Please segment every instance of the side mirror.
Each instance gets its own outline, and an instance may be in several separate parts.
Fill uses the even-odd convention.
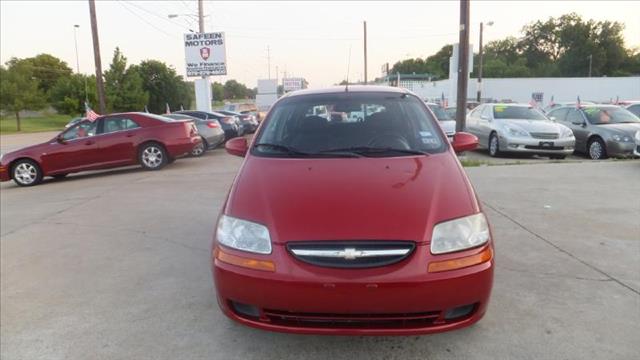
[[[586,125],[583,123],[585,122],[580,121],[572,121],[572,124],[582,126]]]
[[[474,135],[469,133],[463,132],[456,132],[453,137],[452,145],[456,153],[473,150],[477,148],[478,144],[478,138]]]
[[[485,115],[481,115],[481,119],[485,120],[489,120],[489,117]]]
[[[56,138],[56,142],[60,143],[61,144],[65,144],[66,142],[66,141],[63,136],[63,134],[58,134]]]
[[[238,137],[230,140],[226,142],[225,147],[226,150],[229,154],[237,156],[244,157],[248,150],[248,145],[247,140],[243,137]]]
[[[555,116],[550,116],[549,118],[550,120],[555,122],[557,119]]]

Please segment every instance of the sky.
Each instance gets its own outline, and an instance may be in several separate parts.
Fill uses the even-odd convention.
[[[212,77],[212,81],[235,79],[253,88],[259,78],[297,76],[306,78],[312,88],[330,86],[346,78],[348,68],[350,81],[364,78],[363,21],[367,21],[368,63],[368,80],[381,76],[381,66],[410,57],[426,57],[438,51],[442,46],[458,41],[459,1],[355,1],[326,1],[322,2],[300,1],[279,2],[257,1],[204,1],[205,31],[225,31],[228,75]],[[193,0],[175,1],[98,1],[96,6],[103,70],[109,67],[115,48],[119,47],[131,64],[150,58],[163,61],[175,68],[178,74],[185,75],[183,34],[191,29],[197,31],[197,2]],[[77,32],[80,73],[95,73],[88,1],[23,1],[0,0],[0,61],[4,63],[13,57],[23,58],[48,53],[60,58],[76,71],[76,56],[74,42],[74,25],[79,25]],[[470,41],[476,50],[480,23],[494,21],[494,26],[484,28],[484,42],[511,36],[518,37],[523,26],[537,20],[575,12],[587,19],[618,21],[625,25],[624,37],[626,47],[640,47],[640,1],[485,1],[475,0],[471,2],[471,26]],[[180,14],[170,20],[168,14]]]

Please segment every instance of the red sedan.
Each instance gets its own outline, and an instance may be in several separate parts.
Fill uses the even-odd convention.
[[[218,220],[212,247],[212,269],[219,305],[228,317],[246,325],[268,330],[312,334],[350,334],[395,335],[425,334],[461,328],[477,322],[485,313],[492,288],[494,263],[491,231],[481,205],[455,153],[476,148],[478,139],[471,134],[459,132],[450,143],[426,105],[415,95],[398,88],[362,86],[324,90],[307,90],[287,94],[273,106],[250,147],[244,138],[231,139],[226,146],[228,153],[245,157]],[[347,115],[347,121],[333,122],[314,114],[321,108],[331,108],[339,112],[360,114],[362,119]]]
[[[148,113],[119,113],[100,117],[94,121],[84,120],[70,127],[49,141],[4,154],[0,160],[0,181],[7,181],[13,179],[19,186],[30,186],[38,184],[44,176],[63,177],[70,173],[138,164],[149,170],[157,170],[178,157],[189,154],[194,147],[200,143],[201,139],[194,124],[188,121],[174,121]]]

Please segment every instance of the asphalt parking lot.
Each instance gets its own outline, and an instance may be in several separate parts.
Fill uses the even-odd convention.
[[[64,180],[48,180],[34,188],[20,188],[12,183],[0,184],[1,306],[1,358],[7,359],[492,359],[640,359],[640,161],[567,162],[466,168],[494,228],[497,264],[491,304],[485,318],[470,328],[436,335],[404,337],[346,337],[290,335],[253,330],[231,322],[218,311],[209,268],[209,247],[215,219],[241,161],[219,149],[198,158],[182,159],[156,173],[130,168],[74,175]]]

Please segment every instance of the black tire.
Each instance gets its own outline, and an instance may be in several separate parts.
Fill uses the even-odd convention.
[[[599,137],[595,137],[590,140],[588,144],[587,150],[587,154],[590,159],[595,160],[601,160],[607,158],[607,152],[605,143]]]
[[[490,138],[489,136],[488,149],[489,155],[492,157],[497,157],[501,155],[501,152],[499,148],[499,140],[496,133],[494,132],[495,133],[491,133]]]
[[[552,155],[548,157],[551,159],[553,159],[562,160],[566,158],[566,155]]]
[[[65,178],[68,174],[66,173],[63,173],[61,174],[50,175],[55,179],[61,179]]]
[[[42,181],[43,175],[42,171],[38,163],[32,160],[28,159],[20,159],[13,164],[11,168],[11,176],[13,180],[17,185],[25,187],[37,185]]]
[[[150,142],[142,145],[139,152],[139,162],[145,170],[159,170],[165,166],[168,162],[168,157],[167,153],[165,149],[161,144],[154,142]]]
[[[190,155],[193,157],[199,157],[203,155],[207,150],[208,148],[208,144],[204,138],[202,136],[201,139],[202,140],[201,144],[195,147],[194,148],[191,152]]]

